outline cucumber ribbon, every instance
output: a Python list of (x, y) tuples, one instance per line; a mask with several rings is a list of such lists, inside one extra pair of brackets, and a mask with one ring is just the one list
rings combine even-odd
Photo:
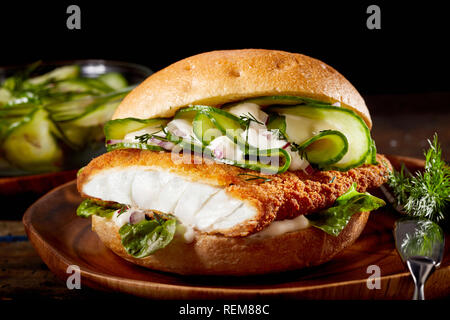
[[(242, 120), (232, 114), (220, 109), (207, 106), (197, 105), (181, 109), (176, 113), (175, 118), (184, 118), (193, 119), (193, 130), (196, 137), (200, 142), (196, 143), (196, 139), (188, 140), (175, 136), (168, 131), (167, 139), (181, 146), (184, 150), (188, 150), (205, 155), (219, 162), (268, 174), (281, 173), (285, 172), (289, 168), (291, 161), (291, 157), (289, 153), (282, 148), (264, 149), (259, 149), (248, 144), (246, 140), (241, 137), (241, 133), (244, 131), (245, 127)], [(211, 141), (221, 135), (225, 135), (239, 147), (244, 154), (244, 160), (235, 160), (216, 157), (213, 151), (207, 147)]]
[[(306, 98), (283, 96), (270, 96), (251, 99), (244, 102), (254, 102), (263, 106), (270, 106), (266, 111), (269, 115), (266, 126), (268, 130), (279, 131), (280, 139), (290, 142), (281, 148), (267, 149), (260, 149), (248, 143), (248, 134), (245, 138), (242, 132), (249, 132), (250, 121), (258, 121), (249, 117), (238, 117), (228, 111), (229, 104), (220, 109), (202, 105), (195, 105), (180, 109), (176, 113), (173, 119), (182, 119), (192, 124), (193, 135), (189, 138), (180, 136), (178, 133), (172, 132), (164, 138), (186, 150), (205, 155), (217, 161), (244, 168), (269, 173), (283, 173), (289, 168), (291, 161), (291, 152), (297, 152), (312, 165), (321, 170), (335, 170), (346, 171), (365, 163), (376, 164), (376, 147), (370, 136), (370, 131), (362, 119), (352, 110)], [(221, 136), (229, 138), (243, 155), (243, 160), (226, 159), (221, 155), (216, 155), (210, 143)], [(132, 147), (128, 142), (107, 148), (112, 149)], [(147, 120), (134, 121), (130, 128), (145, 126), (143, 122)], [(133, 147), (152, 150), (160, 150), (160, 148), (135, 145)], [(310, 126), (319, 133), (312, 135), (304, 130)], [(169, 150), (163, 144), (157, 144), (164, 149)], [(129, 121), (134, 119), (123, 119)]]

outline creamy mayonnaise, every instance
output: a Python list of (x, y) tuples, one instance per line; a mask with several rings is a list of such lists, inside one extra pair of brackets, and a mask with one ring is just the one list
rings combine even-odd
[(250, 237), (258, 238), (262, 238), (273, 237), (281, 235), (286, 233), (291, 232), (302, 230), (308, 228), (310, 225), (308, 220), (303, 214), (297, 217), (292, 219), (287, 219), (276, 221), (274, 221), (265, 228), (259, 232), (252, 235)]

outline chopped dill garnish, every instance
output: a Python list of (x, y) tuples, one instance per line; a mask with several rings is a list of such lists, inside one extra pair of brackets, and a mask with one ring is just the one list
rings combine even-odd
[(128, 205), (123, 205), (123, 207), (122, 205), (118, 211), (118, 216), (119, 216), (125, 212), (130, 208)]
[(245, 148), (245, 152), (248, 152), (249, 146), (248, 148), (248, 143), (249, 131), (250, 123), (253, 122), (257, 123), (261, 125), (265, 125), (265, 124), (256, 119), (254, 115), (249, 112), (246, 114), (244, 114), (240, 116), (240, 120), (241, 124), (245, 127), (246, 135), (245, 141), (246, 145)]
[(246, 114), (244, 114), (240, 116), (240, 119), (243, 124), (247, 129), (252, 121), (253, 122), (263, 125), (265, 125), (265, 124), (255, 118), (255, 116), (249, 112)]
[[(167, 133), (163, 127), (161, 125), (161, 129), (152, 133), (146, 133), (142, 135), (138, 136), (135, 136), (135, 139), (144, 144), (148, 144), (148, 140), (155, 138), (155, 139), (167, 141)], [(160, 132), (161, 132), (165, 133), (166, 137), (155, 135)]]

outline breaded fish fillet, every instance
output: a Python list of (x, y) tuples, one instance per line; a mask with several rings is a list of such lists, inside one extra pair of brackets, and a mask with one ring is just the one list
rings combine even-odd
[[(190, 225), (200, 231), (212, 234), (222, 234), (226, 236), (245, 236), (260, 231), (273, 221), (290, 218), (315, 212), (333, 205), (337, 197), (346, 192), (355, 181), (358, 186), (358, 191), (363, 192), (380, 186), (385, 182), (390, 166), (389, 162), (383, 155), (377, 155), (378, 165), (364, 165), (346, 172), (332, 171), (318, 171), (309, 175), (302, 171), (288, 172), (272, 175), (264, 175), (257, 172), (197, 158), (173, 158), (172, 153), (132, 149), (125, 149), (109, 152), (93, 160), (80, 173), (78, 179), (78, 190), (85, 197), (107, 201), (112, 201), (149, 210), (155, 210), (173, 214), (184, 224)], [(256, 175), (267, 179), (252, 179)]]

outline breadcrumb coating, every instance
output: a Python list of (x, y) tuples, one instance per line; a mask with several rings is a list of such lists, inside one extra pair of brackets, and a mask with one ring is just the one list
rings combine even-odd
[[(242, 200), (255, 207), (259, 213), (245, 223), (222, 233), (227, 236), (247, 236), (262, 230), (273, 221), (293, 218), (302, 215), (306, 215), (332, 206), (337, 197), (345, 193), (356, 181), (358, 192), (364, 192), (378, 187), (387, 181), (387, 176), (391, 166), (388, 160), (382, 155), (377, 155), (378, 165), (363, 165), (345, 172), (335, 171), (317, 171), (312, 174), (308, 174), (302, 171), (288, 171), (282, 174), (266, 175), (258, 172), (229, 165), (214, 162), (197, 157), (184, 156), (182, 160), (174, 157), (171, 153), (132, 149), (122, 149), (106, 153), (92, 160), (80, 173), (77, 180), (78, 190), (85, 197), (89, 196), (82, 193), (82, 186), (87, 182), (97, 173), (105, 169), (116, 167), (139, 166), (150, 166), (186, 177), (186, 179), (225, 188), (229, 195)], [(251, 174), (270, 179), (266, 181), (262, 179), (247, 180), (252, 177), (244, 174)]]

